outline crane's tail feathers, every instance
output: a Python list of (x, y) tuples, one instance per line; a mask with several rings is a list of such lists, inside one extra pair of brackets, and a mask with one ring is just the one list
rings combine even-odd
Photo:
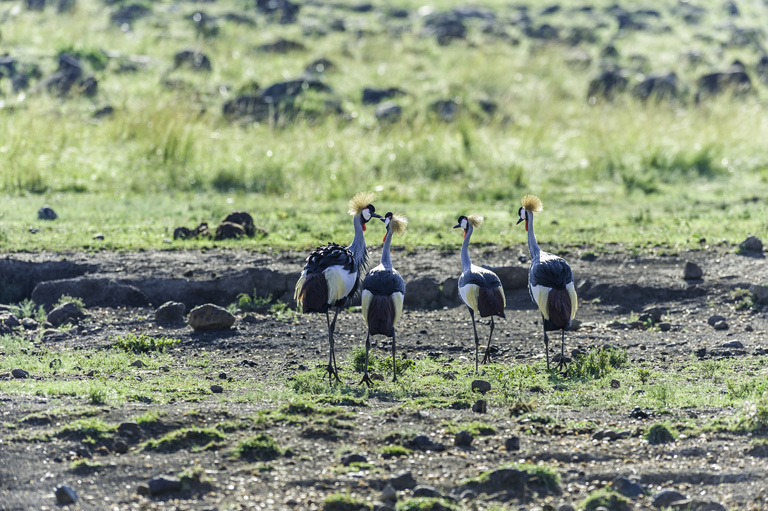
[(550, 288), (542, 286), (535, 286), (531, 288), (531, 293), (541, 313), (545, 320), (549, 320), (549, 316), (548, 303), (549, 298)]
[(301, 287), (296, 298), (298, 307), (299, 304), (303, 313), (312, 312), (324, 312), (328, 310), (328, 288), (324, 274), (312, 274), (300, 279)]
[(572, 316), (572, 309), (570, 293), (563, 289), (551, 289), (548, 294), (547, 307), (549, 314), (548, 320), (553, 324), (556, 329), (564, 329), (569, 327)]
[(570, 299), (571, 309), (570, 319), (574, 319), (578, 308), (578, 300), (577, 296), (573, 282), (570, 282), (566, 287)]
[(391, 336), (395, 322), (396, 314), (395, 305), (390, 296), (384, 295), (371, 295), (366, 316), (369, 333), (372, 335), (382, 334), (381, 335)]
[(486, 288), (480, 288), (477, 301), (478, 311), (481, 317), (498, 316), (505, 318), (504, 308), (505, 304), (505, 299), (503, 291), (501, 287), (497, 287), (492, 289)]

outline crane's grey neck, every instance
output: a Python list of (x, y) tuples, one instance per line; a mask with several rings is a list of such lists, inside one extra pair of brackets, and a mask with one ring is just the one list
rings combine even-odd
[(364, 235), (362, 218), (359, 214), (353, 217), (353, 223), (355, 231), (354, 239), (348, 248), (352, 253), (358, 271), (361, 271), (367, 264), (367, 253)]
[(534, 232), (534, 217), (533, 213), (526, 212), (528, 219), (528, 229), (527, 233), (528, 241), (528, 246), (531, 257), (534, 261), (539, 260), (540, 254), (540, 249), (536, 240)]
[(391, 228), (389, 228), (386, 235), (383, 247), (381, 259), (381, 263), (385, 269), (390, 270), (392, 269), (392, 266), (390, 254), (390, 249), (391, 241), (393, 236), (393, 232)]
[(473, 231), (473, 227), (468, 224), (466, 234), (464, 238), (461, 250), (461, 255), (462, 271), (469, 271), (471, 267), (471, 262), (468, 251), (469, 242)]

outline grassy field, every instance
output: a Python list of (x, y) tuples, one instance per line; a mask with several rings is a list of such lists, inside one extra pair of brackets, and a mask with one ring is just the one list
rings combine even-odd
[[(489, 218), (480, 241), (512, 246), (525, 238), (511, 228), (521, 195), (531, 192), (542, 196), (546, 208), (539, 224), (539, 238), (548, 244), (596, 246), (625, 242), (632, 249), (698, 247), (701, 241), (734, 243), (768, 229), (768, 215), (762, 198), (768, 191), (768, 155), (761, 134), (768, 131), (764, 100), (767, 91), (752, 68), (758, 57), (753, 46), (731, 44), (716, 1), (696, 26), (680, 22), (670, 1), (656, 6), (669, 30), (617, 31), (613, 17), (600, 24), (585, 14), (568, 11), (571, 1), (551, 17), (536, 17), (536, 3), (530, 9), (536, 24), (549, 23), (566, 31), (589, 26), (594, 40), (577, 45), (528, 39), (517, 26), (504, 25), (508, 37), (496, 36), (471, 19), (466, 40), (443, 46), (422, 33), (423, 19), (414, 13), (406, 21), (319, 6), (303, 6), (298, 25), (271, 24), (248, 3), (224, 0), (204, 7), (212, 17), (235, 11), (253, 18), (258, 28), (221, 20), (217, 37), (202, 36), (190, 17), (201, 6), (155, 2), (150, 16), (136, 21), (126, 31), (108, 21), (113, 9), (95, 0), (81, 0), (71, 13), (25, 11), (20, 1), (0, 5), (0, 48), (25, 65), (38, 65), (44, 77), (55, 71), (57, 54), (75, 53), (99, 81), (99, 95), (90, 99), (71, 93), (63, 98), (34, 88), (14, 94), (7, 79), (0, 80), (0, 192), (0, 239), (5, 250), (130, 249), (210, 246), (211, 241), (167, 245), (174, 227), (206, 221), (214, 225), (233, 209), (248, 210), (269, 237), (235, 244), (239, 247), (305, 248), (332, 238), (341, 242), (350, 235), (344, 204), (359, 189), (376, 189), (381, 210), (400, 210), (412, 217), (405, 245), (453, 246), (449, 225), (460, 214), (477, 211)], [(590, 79), (599, 72), (601, 49), (610, 42), (620, 51), (616, 63), (636, 74), (674, 70), (688, 89), (697, 77), (742, 58), (753, 78), (754, 92), (746, 97), (726, 95), (695, 105), (690, 94), (670, 102), (639, 102), (626, 93), (609, 103), (585, 98)], [(299, 76), (308, 63), (323, 56), (334, 64), (324, 78), (332, 93), (306, 93), (297, 98), (298, 116), (259, 123), (230, 122), (221, 114), (222, 104), (240, 93)], [(397, 123), (376, 121), (373, 106), (360, 104), (363, 87), (392, 87), (408, 92), (397, 100), (405, 112)], [(173, 54), (186, 47), (205, 51), (214, 65), (210, 74), (173, 67)], [(438, 99), (454, 99), (463, 107), (454, 122), (443, 122), (428, 109)], [(768, 10), (756, 3), (743, 6), (739, 26), (750, 30), (768, 19)], [(282, 37), (302, 42), (307, 48), (283, 54), (264, 53), (255, 47)], [(55, 223), (38, 223), (34, 212), (47, 202), (61, 215)], [(327, 18), (344, 16), (346, 32), (327, 30)], [(502, 2), (487, 2), (502, 17), (516, 13)], [(498, 110), (489, 116), (479, 108), (478, 100), (493, 100)], [(115, 109), (114, 115), (97, 120), (92, 113), (107, 104)], [(701, 62), (689, 63), (681, 56), (688, 50), (701, 51)], [(576, 50), (592, 60), (586, 67), (571, 64)], [(325, 114), (327, 100), (340, 105), (344, 115)], [(436, 11), (446, 10), (457, 2), (438, 2)], [(121, 71), (128, 62), (138, 66), (137, 72)], [(106, 236), (102, 243), (91, 239), (98, 231)]]

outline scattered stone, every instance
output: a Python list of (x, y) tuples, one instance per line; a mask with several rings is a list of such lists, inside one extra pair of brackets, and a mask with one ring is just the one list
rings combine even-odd
[(214, 240), (219, 241), (229, 239), (237, 239), (241, 238), (246, 235), (245, 231), (241, 225), (234, 223), (224, 221), (216, 228)]
[(618, 477), (612, 481), (612, 485), (615, 490), (622, 495), (629, 498), (634, 499), (644, 494), (644, 488), (639, 484), (632, 481), (625, 477)]
[(730, 329), (728, 324), (725, 320), (721, 320), (716, 322), (713, 326), (714, 330), (720, 331)]
[(76, 491), (72, 488), (66, 485), (62, 485), (55, 489), (55, 497), (58, 504), (62, 505), (73, 504), (78, 501), (78, 497)]
[(377, 104), (395, 97), (405, 95), (405, 91), (394, 87), (384, 89), (364, 88), (362, 94), (362, 104)]
[(744, 349), (744, 346), (742, 342), (738, 341), (732, 341), (722, 344), (723, 349), (724, 348)]
[(209, 228), (207, 222), (203, 222), (193, 229), (190, 229), (184, 226), (175, 228), (173, 238), (174, 240), (179, 239), (183, 240), (195, 238), (209, 236)]
[(359, 454), (352, 454), (341, 458), (341, 461), (344, 466), (348, 466), (353, 463), (365, 463), (368, 461), (366, 456)]
[(698, 280), (702, 278), (703, 272), (701, 267), (695, 263), (687, 261), (684, 268), (683, 275), (684, 280)]
[(96, 240), (101, 241), (105, 239), (105, 237), (103, 233), (95, 233), (92, 239)]
[(686, 496), (679, 492), (674, 490), (662, 490), (654, 495), (652, 498), (652, 506), (659, 508), (664, 508), (672, 506), (678, 502), (687, 500)]
[(556, 511), (576, 511), (574, 507), (568, 504), (560, 504), (562, 505), (558, 506)]
[(129, 449), (128, 445), (125, 441), (121, 440), (116, 440), (113, 444), (113, 451), (116, 453), (123, 454), (127, 453)]
[(763, 253), (763, 244), (760, 238), (754, 236), (750, 236), (739, 244), (739, 253)]
[(141, 436), (141, 429), (138, 423), (132, 422), (122, 422), (118, 427), (118, 432), (126, 436), (134, 436), (138, 437)]
[(723, 505), (717, 502), (712, 501), (708, 501), (702, 502), (694, 502), (694, 507), (695, 511), (727, 511), (727, 508)]
[(698, 102), (707, 97), (729, 91), (736, 95), (740, 95), (751, 92), (753, 88), (751, 80), (744, 68), (743, 64), (736, 62), (724, 71), (708, 73), (698, 78), (695, 99)]
[(768, 285), (753, 284), (749, 287), (748, 291), (752, 296), (755, 302), (759, 304), (764, 305), (768, 304)]
[(471, 386), (471, 391), (477, 391), (484, 395), (491, 390), (491, 384), (484, 380), (480, 380), (479, 379), (472, 381)]
[(130, 364), (130, 366), (138, 368), (143, 368), (147, 367), (145, 363), (144, 363), (140, 360), (136, 360)]
[(217, 384), (213, 384), (212, 386), (211, 384), (210, 390), (212, 393), (217, 394), (223, 393), (224, 389), (223, 386)]
[(433, 451), (440, 452), (445, 450), (444, 444), (437, 442), (432, 441), (428, 436), (424, 435), (417, 435), (410, 443), (411, 447), (425, 451)]
[(616, 440), (620, 437), (617, 431), (609, 429), (605, 429), (595, 432), (591, 437), (596, 440), (601, 440), (606, 439), (612, 441)]
[(185, 305), (179, 302), (169, 301), (161, 305), (155, 312), (155, 323), (182, 323), (184, 320), (184, 313), (186, 309)]
[(178, 478), (165, 476), (161, 476), (151, 479), (148, 483), (149, 495), (159, 495), (178, 491), (182, 489), (182, 483)]
[(39, 327), (39, 323), (35, 320), (32, 318), (23, 318), (21, 321), (21, 325), (24, 330), (35, 330)]
[(516, 451), (520, 451), (520, 438), (516, 436), (509, 437), (505, 441), (505, 449), (510, 452)]
[[(396, 490), (401, 490), (412, 489), (417, 486), (417, 482), (413, 476), (412, 472), (408, 471), (396, 476), (389, 479), (389, 485)], [(382, 500), (384, 497), (382, 494)]]
[(709, 317), (707, 321), (710, 326), (713, 326), (720, 321), (725, 321), (726, 317), (719, 315), (713, 315)]
[(487, 404), (485, 400), (481, 399), (480, 399), (473, 404), (472, 409), (473, 412), (483, 414), (487, 412)]
[(442, 493), (433, 487), (424, 485), (418, 485), (413, 491), (413, 497), (435, 498), (439, 499), (443, 498)]
[(677, 75), (673, 72), (666, 74), (653, 74), (649, 75), (632, 88), (632, 94), (637, 98), (643, 101), (647, 101), (652, 97), (657, 100), (666, 100), (673, 99), (678, 96), (678, 80)]
[(235, 316), (230, 313), (225, 309), (213, 304), (206, 304), (193, 308), (188, 317), (188, 325), (197, 331), (224, 330), (231, 328), (235, 322)]
[(456, 434), (454, 440), (454, 445), (462, 447), (467, 447), (471, 446), (472, 442), (473, 442), (474, 438), (471, 434), (466, 431), (461, 431)]
[(392, 102), (384, 102), (377, 106), (375, 112), (375, 116), (378, 120), (383, 121), (387, 121), (392, 122), (396, 121), (400, 119), (402, 114), (402, 107)]
[(25, 379), (30, 377), (29, 373), (23, 369), (15, 368), (16, 369), (12, 369), (11, 374), (14, 378), (21, 379)]
[(47, 316), (47, 321), (54, 327), (58, 327), (64, 324), (77, 324), (79, 320), (83, 319), (85, 315), (77, 306), (70, 302), (65, 302), (52, 310)]
[(425, 20), (425, 31), (429, 34), (435, 34), (438, 44), (442, 46), (450, 44), (455, 39), (465, 39), (467, 29), (459, 14), (455, 12), (448, 12), (446, 13), (435, 13), (428, 16)]
[(620, 388), (621, 384), (619, 380), (617, 379), (612, 379), (610, 383), (610, 386), (615, 389), (616, 389)]
[(47, 220), (49, 221), (56, 220), (58, 216), (52, 208), (46, 205), (39, 209), (37, 213), (38, 219), (43, 220)]
[(387, 484), (384, 488), (381, 495), (381, 500), (386, 503), (386, 502), (393, 503), (397, 501), (397, 495), (396, 490), (392, 484)]
[(454, 120), (460, 109), (460, 103), (450, 99), (448, 100), (438, 100), (432, 103), (429, 108), (433, 112), (442, 120), (446, 122), (451, 122)]
[(614, 67), (605, 69), (590, 81), (587, 94), (588, 99), (600, 97), (610, 100), (614, 98), (619, 93), (625, 90), (628, 83), (628, 79), (625, 72)]
[(661, 322), (656, 326), (658, 326), (660, 331), (665, 332), (666, 332), (670, 331), (672, 327), (671, 323), (667, 322)]
[(187, 49), (177, 52), (174, 56), (174, 70), (185, 65), (196, 71), (203, 71), (210, 72), (212, 69), (211, 61), (207, 55), (200, 51), (195, 49)]
[(629, 417), (631, 418), (643, 420), (649, 418), (649, 417), (648, 413), (644, 411), (638, 406), (637, 406), (630, 412)]

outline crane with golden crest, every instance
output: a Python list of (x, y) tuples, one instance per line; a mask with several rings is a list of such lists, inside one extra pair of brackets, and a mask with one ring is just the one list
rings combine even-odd
[(481, 227), (483, 223), (483, 217), (477, 213), (467, 216), (460, 216), (454, 228), (462, 228), (464, 232), (464, 238), (461, 250), (462, 273), (458, 283), (458, 290), (461, 300), (467, 307), (471, 316), (475, 341), (475, 368), (478, 372), (478, 360), (479, 340), (475, 320), (475, 312), (479, 313), (480, 317), (490, 317), (490, 332), (487, 346), (482, 363), (491, 362), (490, 348), (494, 327), (494, 316), (505, 318), (504, 309), (506, 305), (506, 300), (503, 288), (500, 280), (496, 274), (489, 270), (472, 264), (468, 250), (469, 243), (473, 230)]
[(577, 295), (575, 290), (573, 273), (567, 262), (562, 258), (543, 251), (539, 248), (534, 232), (534, 214), (543, 211), (543, 204), (539, 197), (530, 194), (523, 197), (522, 204), (518, 211), (519, 219), (517, 223), (525, 222), (528, 246), (531, 258), (528, 287), (531, 298), (536, 304), (542, 316), (547, 369), (550, 369), (548, 331), (561, 331), (561, 351), (558, 369), (565, 365), (564, 344), (564, 333), (570, 328), (578, 307)]
[(396, 326), (402, 316), (405, 291), (405, 282), (397, 270), (393, 268), (390, 252), (391, 241), (394, 234), (400, 235), (405, 232), (407, 225), (407, 220), (405, 216), (388, 212), (382, 219), (386, 227), (386, 231), (380, 264), (373, 268), (366, 276), (362, 285), (362, 311), (367, 328), (365, 366), (364, 376), (360, 383), (365, 383), (370, 386), (372, 382), (368, 374), (368, 358), (371, 345), (370, 340), (371, 336), (379, 334), (392, 338), (392, 352), (393, 382), (397, 382), (396, 349)]
[[(333, 243), (319, 247), (308, 256), (300, 277), (296, 284), (294, 296), (298, 307), (303, 313), (314, 312), (325, 313), (330, 347), (328, 368), (329, 378), (340, 382), (335, 356), (334, 329), (339, 312), (358, 290), (363, 272), (367, 266), (368, 258), (364, 235), (367, 222), (374, 218), (383, 218), (377, 214), (372, 203), (375, 199), (374, 193), (360, 192), (349, 201), (349, 214), (353, 216), (354, 237), (352, 243), (346, 247)], [(335, 307), (335, 313), (331, 322), (329, 311)]]

